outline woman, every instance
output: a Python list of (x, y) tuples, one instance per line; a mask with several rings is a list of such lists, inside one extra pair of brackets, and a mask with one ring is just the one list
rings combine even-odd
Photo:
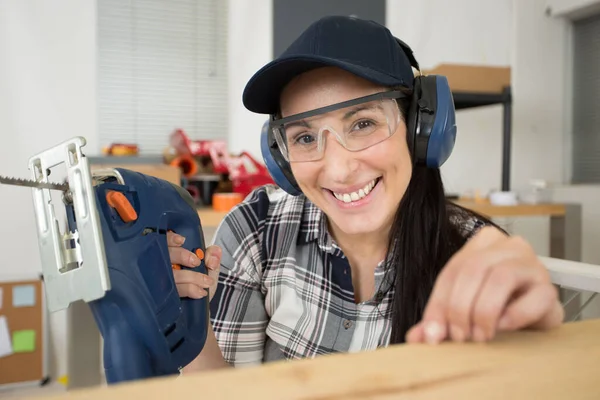
[[(310, 26), (281, 57), (258, 71), (245, 88), (244, 105), (252, 111), (271, 115), (270, 134), (265, 150), (266, 160), (283, 189), (269, 186), (257, 189), (225, 218), (217, 232), (215, 245), (206, 250), (210, 277), (183, 271), (173, 271), (181, 296), (202, 297), (210, 287), (212, 327), (204, 350), (185, 371), (263, 363), (271, 360), (302, 358), (337, 352), (368, 350), (400, 342), (489, 341), (499, 332), (527, 328), (548, 329), (561, 324), (564, 313), (548, 274), (530, 246), (520, 238), (508, 236), (484, 218), (446, 202), (439, 167), (447, 158), (454, 142), (453, 106), (444, 110), (444, 88), (430, 78), (417, 85), (411, 65), (418, 66), (409, 49), (384, 27), (369, 21), (345, 17), (327, 17)], [(179, 246), (184, 237), (169, 235), (172, 263), (194, 266), (200, 261)], [(442, 130), (429, 119), (445, 111)], [(412, 99), (419, 94), (424, 97), (418, 102)]]

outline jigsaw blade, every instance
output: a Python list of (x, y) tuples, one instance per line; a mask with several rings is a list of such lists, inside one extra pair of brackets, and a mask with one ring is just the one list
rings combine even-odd
[(65, 192), (69, 191), (69, 185), (66, 183), (63, 184), (46, 182), (37, 182), (37, 181), (15, 178), (0, 176), (0, 183), (10, 185), (27, 187), (36, 188), (42, 188), (61, 191)]

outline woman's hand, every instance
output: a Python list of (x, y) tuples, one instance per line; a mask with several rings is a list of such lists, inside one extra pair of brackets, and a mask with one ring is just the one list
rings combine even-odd
[(181, 247), (186, 239), (182, 236), (169, 231), (167, 234), (167, 241), (169, 249), (171, 263), (182, 267), (173, 269), (174, 278), (180, 297), (201, 298), (206, 296), (208, 291), (210, 301), (214, 295), (217, 286), (219, 270), (221, 259), (221, 249), (217, 246), (210, 246), (206, 248), (204, 261), (208, 271), (208, 275), (186, 270), (185, 267), (193, 268), (200, 265), (200, 260), (193, 252)]
[(564, 317), (564, 311), (558, 299), (558, 294), (550, 279), (549, 273), (528, 243), (519, 237), (509, 237), (494, 227), (485, 227), (480, 230), (464, 247), (451, 258), (438, 277), (424, 312), (423, 319), (406, 334), (407, 343), (427, 342), (436, 343), (444, 340), (463, 341), (467, 340), (484, 341), (492, 339), (498, 331), (511, 331), (525, 328), (538, 329), (549, 329), (561, 324)]

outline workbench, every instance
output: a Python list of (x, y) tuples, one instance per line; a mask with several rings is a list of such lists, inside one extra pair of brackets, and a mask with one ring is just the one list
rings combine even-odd
[(339, 354), (292, 362), (282, 361), (255, 367), (230, 369), (120, 384), (110, 388), (93, 388), (43, 398), (49, 400), (185, 399), (199, 396), (208, 399), (256, 399), (261, 400), (278, 399), (372, 399), (473, 399), (600, 399), (600, 386), (597, 375), (600, 368), (600, 319), (564, 324), (555, 330), (544, 332), (521, 331), (500, 334), (494, 341), (487, 343), (455, 343), (445, 342), (439, 345), (398, 345), (374, 351), (351, 354)]
[(581, 236), (582, 232), (581, 219), (581, 204), (575, 204), (551, 203), (543, 204), (520, 204), (508, 206), (503, 206), (493, 205), (487, 202), (480, 202), (455, 200), (454, 202), (459, 205), (492, 219), (497, 218), (536, 217), (548, 217), (550, 222), (549, 249), (549, 257), (575, 261), (581, 261)]

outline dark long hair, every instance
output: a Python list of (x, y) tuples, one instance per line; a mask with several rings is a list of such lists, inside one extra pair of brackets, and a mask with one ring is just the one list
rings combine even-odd
[[(440, 271), (452, 256), (456, 252), (466, 243), (470, 225), (474, 219), (488, 224), (495, 225), (483, 216), (458, 206), (446, 199), (444, 186), (439, 169), (417, 165), (413, 162), (412, 176), (405, 194), (401, 201), (391, 229), (386, 260), (386, 276), (395, 291), (391, 310), (391, 344), (404, 342), (407, 331), (420, 320), (436, 279)], [(403, 119), (407, 121), (410, 97), (397, 100)], [(412, 139), (407, 135), (410, 149)]]

